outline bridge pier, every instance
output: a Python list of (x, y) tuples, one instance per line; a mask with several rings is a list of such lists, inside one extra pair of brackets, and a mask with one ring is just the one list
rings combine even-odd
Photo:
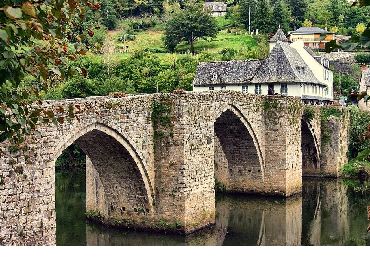
[(341, 115), (336, 117), (332, 116), (322, 122), (321, 126), (322, 132), (322, 147), (320, 163), (320, 172), (321, 176), (330, 177), (339, 177), (341, 173), (341, 169), (348, 161), (347, 152), (348, 154), (349, 130), (349, 112), (341, 109)]

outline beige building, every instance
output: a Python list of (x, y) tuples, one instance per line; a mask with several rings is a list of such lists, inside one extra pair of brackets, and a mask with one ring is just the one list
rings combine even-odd
[(304, 46), (308, 47), (312, 49), (321, 49), (321, 50), (325, 49), (326, 43), (330, 42), (330, 41), (334, 40), (334, 33), (332, 33), (318, 27), (302, 27), (294, 31), (289, 33), (289, 39), (292, 43), (293, 42), (299, 41), (304, 42)]
[(280, 95), (300, 97), (306, 103), (330, 103), (333, 99), (333, 73), (329, 69), (329, 61), (322, 57), (315, 56), (312, 51), (304, 47), (304, 43), (300, 42), (289, 44), (288, 40), (280, 28), (275, 35), (270, 41), (270, 54), (266, 59), (262, 60), (223, 61), (200, 63), (198, 67), (196, 76), (193, 82), (193, 91), (228, 90), (241, 91), (261, 95)]

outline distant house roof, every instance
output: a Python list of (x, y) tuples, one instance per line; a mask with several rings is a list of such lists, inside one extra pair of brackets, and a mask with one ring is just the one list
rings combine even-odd
[(290, 34), (325, 34), (329, 33), (329, 32), (325, 30), (318, 27), (302, 27), (294, 31), (290, 32)]
[(241, 84), (250, 82), (261, 63), (261, 61), (249, 61), (245, 60), (243, 61), (230, 61), (208, 62), (200, 63), (198, 66), (195, 79), (194, 80), (194, 85), (198, 86), (213, 85)]
[(308, 83), (321, 84), (314, 75), (312, 71), (301, 57), (297, 51), (288, 44), (283, 42), (278, 41), (276, 45), (271, 52), (268, 58), (264, 60), (260, 67), (253, 78), (251, 83), (272, 83), (276, 82), (280, 83), (284, 82), (299, 83)]
[(264, 60), (250, 61), (246, 60), (242, 61), (226, 61), (203, 63), (199, 64), (193, 84), (196, 86), (221, 85), (238, 85), (248, 83), (306, 83), (321, 84), (316, 78), (311, 70), (304, 61), (296, 50), (284, 42), (278, 41), (276, 45), (271, 52), (268, 58)]
[(223, 2), (205, 2), (204, 5), (205, 8), (208, 9), (213, 12), (226, 12), (227, 8), (227, 4)]
[(278, 42), (276, 41), (288, 42), (288, 39), (284, 33), (282, 29), (279, 28), (276, 33), (270, 40), (270, 42)]

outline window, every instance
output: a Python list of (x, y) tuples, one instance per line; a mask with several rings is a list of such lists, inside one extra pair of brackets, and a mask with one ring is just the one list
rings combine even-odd
[(324, 90), (324, 95), (328, 96), (328, 87), (325, 87)]
[(242, 92), (248, 93), (248, 85), (242, 85)]
[(260, 95), (261, 93), (261, 84), (256, 84), (255, 87), (255, 94)]
[(269, 84), (268, 87), (268, 95), (274, 95), (275, 93), (274, 88), (274, 84)]
[(214, 90), (214, 88), (215, 87), (211, 86), (210, 85), (209, 90)]
[(281, 95), (287, 96), (288, 92), (288, 88), (286, 83), (282, 83), (281, 86)]
[(212, 77), (213, 80), (217, 80), (218, 77), (217, 74), (213, 74)]
[(226, 90), (226, 86), (221, 86), (221, 90)]

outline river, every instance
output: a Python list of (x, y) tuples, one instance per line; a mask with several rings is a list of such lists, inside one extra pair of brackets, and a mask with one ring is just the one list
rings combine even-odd
[(259, 196), (229, 195), (218, 194), (216, 202), (216, 226), (187, 236), (119, 230), (91, 224), (85, 223), (85, 175), (83, 171), (75, 172), (57, 173), (56, 182), (57, 239), (57, 245), (78, 246), (87, 245), (199, 245), (253, 246), (262, 245), (370, 245), (370, 236), (366, 231), (369, 222), (367, 218), (367, 205), (370, 205), (370, 198), (351, 193), (340, 180), (316, 179), (303, 179), (303, 195), (287, 199), (268, 198)]

